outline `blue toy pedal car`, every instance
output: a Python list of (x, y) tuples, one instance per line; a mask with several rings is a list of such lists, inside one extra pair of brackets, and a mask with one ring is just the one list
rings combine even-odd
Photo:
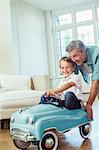
[(73, 128), (78, 126), (81, 136), (86, 139), (87, 138), (89, 137), (91, 130), (91, 120), (88, 120), (87, 114), (84, 108), (72, 110), (69, 110), (63, 107), (57, 107), (53, 105), (47, 104), (41, 104), (28, 108), (22, 109), (13, 114), (12, 113), (10, 124), (10, 133), (14, 142), (15, 146), (20, 149), (25, 150), (23, 149), (27, 149), (31, 143), (34, 144), (38, 144), (38, 148), (41, 150), (56, 150), (58, 146), (58, 136), (57, 134), (58, 132), (63, 133), (68, 131)]

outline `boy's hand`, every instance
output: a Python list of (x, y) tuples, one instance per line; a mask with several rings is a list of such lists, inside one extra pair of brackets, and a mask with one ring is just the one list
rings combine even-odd
[(47, 92), (47, 95), (50, 96), (50, 95), (55, 96), (55, 91), (53, 89), (49, 89)]

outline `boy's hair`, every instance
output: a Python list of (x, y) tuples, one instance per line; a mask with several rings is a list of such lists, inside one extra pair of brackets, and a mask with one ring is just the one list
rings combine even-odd
[(64, 61), (72, 64), (74, 68), (75, 64), (71, 59), (70, 57), (62, 57), (59, 62), (59, 66), (61, 69), (61, 61)]

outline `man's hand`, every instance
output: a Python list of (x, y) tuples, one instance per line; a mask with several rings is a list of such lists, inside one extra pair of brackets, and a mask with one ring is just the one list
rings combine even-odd
[(92, 106), (90, 104), (86, 104), (86, 107), (85, 107), (88, 114), (88, 118), (91, 119), (93, 118), (93, 113)]

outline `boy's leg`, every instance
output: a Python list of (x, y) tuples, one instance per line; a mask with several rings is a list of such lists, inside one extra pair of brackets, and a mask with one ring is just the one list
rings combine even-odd
[(65, 95), (65, 104), (66, 108), (71, 109), (80, 109), (81, 108), (80, 101), (79, 99), (78, 101), (78, 99), (74, 93), (72, 92), (67, 92)]

